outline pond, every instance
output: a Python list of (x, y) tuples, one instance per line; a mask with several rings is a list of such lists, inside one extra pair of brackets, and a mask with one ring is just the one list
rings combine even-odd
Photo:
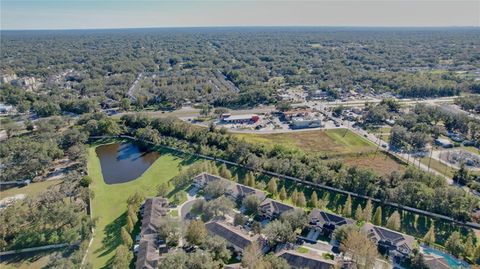
[(140, 146), (130, 143), (112, 143), (114, 144), (103, 145), (96, 148), (96, 153), (100, 161), (101, 169), (104, 180), (106, 184), (115, 184), (122, 183), (134, 180), (140, 176), (159, 158), (160, 154), (157, 152), (143, 150)]

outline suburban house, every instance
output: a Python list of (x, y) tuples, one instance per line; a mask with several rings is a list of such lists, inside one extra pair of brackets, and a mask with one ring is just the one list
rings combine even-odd
[(244, 185), (232, 182), (230, 187), (229, 188), (229, 193), (233, 198), (237, 200), (241, 200), (246, 197), (252, 195), (254, 195), (258, 197), (260, 201), (263, 201), (266, 197), (266, 193), (257, 189)]
[(283, 250), (277, 255), (282, 258), (286, 260), (289, 265), (293, 268), (297, 268), (320, 269), (330, 269), (334, 268), (335, 264), (334, 260), (327, 260), (323, 259), (320, 255), (311, 253), (300, 253), (296, 251), (292, 250)]
[(311, 212), (309, 215), (309, 227), (316, 230), (320, 232), (326, 236), (330, 236), (337, 227), (348, 224), (352, 224), (355, 222), (351, 219), (350, 219), (320, 210), (315, 208)]
[(374, 226), (374, 225), (370, 223), (366, 223), (362, 228), (367, 234), (369, 239), (376, 243), (378, 247), (380, 253), (384, 253), (391, 256), (396, 257), (402, 258), (406, 257), (410, 254), (413, 249), (415, 240), (412, 236), (407, 235), (378, 226)]
[(252, 243), (256, 243), (263, 247), (264, 241), (260, 235), (256, 234), (252, 236), (248, 234), (248, 232), (244, 230), (234, 226), (221, 221), (215, 220), (217, 221), (211, 221), (206, 223), (205, 226), (209, 234), (219, 236), (225, 239), (231, 247), (233, 247), (236, 252), (242, 253), (244, 249)]
[(168, 249), (163, 239), (159, 237), (158, 231), (159, 225), (162, 217), (166, 216), (168, 212), (168, 200), (165, 198), (156, 197), (147, 199), (141, 209), (142, 215), (142, 223), (140, 235), (140, 240), (138, 245), (133, 248), (138, 247), (136, 266), (137, 269), (145, 269), (158, 268), (158, 264), (162, 253), (167, 253)]
[(203, 172), (195, 177), (193, 184), (200, 188), (204, 188), (208, 183), (213, 182), (220, 181), (224, 183), (227, 188), (226, 195), (231, 197), (235, 200), (241, 200), (247, 196), (254, 195), (258, 197), (262, 202), (266, 197), (266, 193), (260, 190), (244, 185), (240, 184), (218, 176)]
[(143, 214), (141, 230), (141, 236), (151, 234), (156, 234), (159, 225), (159, 221), (161, 217), (165, 216), (168, 212), (168, 199), (159, 197), (155, 197), (146, 200), (143, 209)]
[(160, 255), (158, 250), (155, 245), (155, 242), (152, 240), (141, 240), (139, 244), (139, 245), (136, 264), (136, 269), (154, 269), (158, 268), (159, 261), (160, 259)]
[(267, 198), (260, 204), (259, 209), (259, 215), (264, 218), (267, 219), (274, 219), (278, 217), (284, 212), (294, 209), (294, 207), (280, 202), (269, 198)]
[(208, 182), (214, 181), (217, 180), (222, 180), (223, 178), (219, 176), (214, 175), (206, 172), (202, 172), (193, 179), (193, 184), (200, 188), (202, 188), (206, 186)]

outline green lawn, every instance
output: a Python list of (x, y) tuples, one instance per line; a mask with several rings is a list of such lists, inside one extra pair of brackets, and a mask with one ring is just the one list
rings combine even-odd
[(138, 191), (146, 196), (154, 196), (156, 192), (156, 188), (160, 183), (169, 181), (171, 178), (178, 174), (183, 165), (189, 165), (191, 162), (175, 155), (168, 151), (160, 151), (162, 154), (150, 168), (136, 180), (120, 184), (109, 185), (105, 184), (101, 173), (100, 161), (96, 155), (95, 147), (89, 148), (88, 170), (89, 174), (92, 178), (91, 188), (95, 194), (92, 200), (92, 212), (93, 216), (96, 220), (96, 225), (93, 242), (88, 252), (88, 260), (93, 266), (93, 268), (103, 268), (109, 265), (113, 258), (117, 246), (121, 244), (120, 233), (120, 229), (126, 222), (126, 212), (127, 206), (126, 201), (129, 196)]

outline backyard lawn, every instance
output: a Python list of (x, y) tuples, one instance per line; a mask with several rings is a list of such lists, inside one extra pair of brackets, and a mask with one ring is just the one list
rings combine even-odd
[(120, 230), (122, 226), (126, 224), (126, 219), (127, 201), (128, 197), (137, 192), (147, 196), (154, 196), (156, 192), (156, 188), (160, 183), (169, 181), (173, 177), (178, 174), (182, 166), (190, 164), (190, 162), (181, 157), (176, 156), (168, 151), (161, 151), (161, 156), (138, 178), (129, 182), (119, 184), (107, 185), (104, 181), (102, 176), (100, 162), (95, 151), (95, 147), (89, 148), (88, 170), (89, 174), (92, 178), (91, 188), (95, 194), (92, 200), (92, 216), (97, 219), (93, 242), (88, 251), (88, 261), (92, 264), (93, 268), (102, 268), (107, 267), (112, 260), (117, 246), (121, 244)]

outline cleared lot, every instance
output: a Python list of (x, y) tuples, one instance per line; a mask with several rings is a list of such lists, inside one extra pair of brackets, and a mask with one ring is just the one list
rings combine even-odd
[(308, 152), (318, 153), (326, 156), (332, 160), (339, 160), (344, 162), (348, 165), (354, 165), (365, 168), (369, 168), (382, 175), (390, 174), (393, 171), (402, 171), (404, 166), (385, 154), (377, 150), (377, 146), (366, 139), (358, 135), (347, 129), (330, 129), (326, 130), (319, 130), (269, 134), (233, 134), (236, 136), (244, 139), (248, 142), (262, 144), (268, 147), (272, 147), (277, 144), (290, 149), (296, 149)]

